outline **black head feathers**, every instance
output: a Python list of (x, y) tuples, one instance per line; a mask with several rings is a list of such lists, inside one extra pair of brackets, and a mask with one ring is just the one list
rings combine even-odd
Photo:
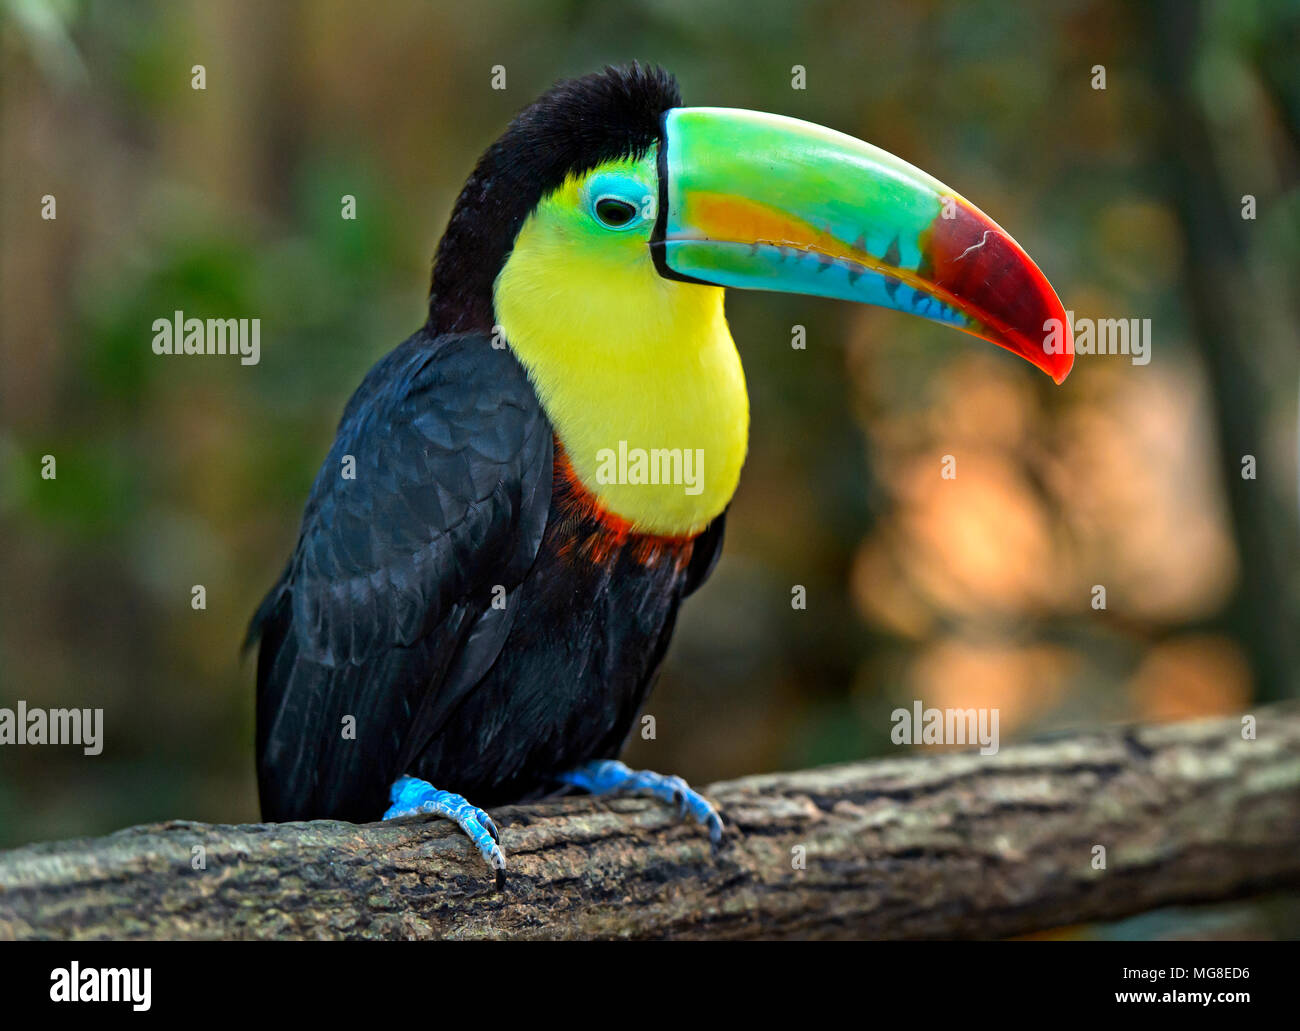
[(434, 262), (428, 324), (434, 332), (451, 332), (492, 327), (492, 286), (509, 253), (523, 221), (543, 197), (561, 185), (570, 174), (580, 174), (608, 160), (641, 155), (658, 141), (662, 113), (682, 103), (675, 79), (660, 68), (634, 64), (560, 82), (517, 115), (503, 135), (481, 157), (457, 201)]

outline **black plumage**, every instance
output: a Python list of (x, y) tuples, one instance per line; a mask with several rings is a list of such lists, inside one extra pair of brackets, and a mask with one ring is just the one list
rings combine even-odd
[[(662, 110), (679, 102), (671, 77), (634, 66), (558, 86), (522, 114), (480, 162), (461, 195), (436, 259), (429, 323), (371, 370), (345, 409), (333, 446), (315, 481), (289, 565), (254, 617), (249, 641), (259, 639), (257, 729), (259, 787), (265, 819), (376, 819), (385, 809), (389, 784), (407, 772), (487, 806), (553, 791), (556, 775), (591, 759), (615, 756), (631, 728), (666, 649), (681, 600), (708, 575), (722, 543), (722, 517), (692, 541), (633, 535), (603, 516), (570, 476), (563, 451), (524, 371), (509, 349), (493, 345), (491, 285), (528, 210), (570, 171), (590, 168), (612, 156), (643, 152), (655, 139)], [(347, 455), (355, 462), (355, 479), (342, 475)]]

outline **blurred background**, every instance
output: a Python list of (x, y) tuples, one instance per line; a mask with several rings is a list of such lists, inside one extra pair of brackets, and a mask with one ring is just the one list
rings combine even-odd
[[(238, 653), (249, 616), (291, 551), (303, 502), (346, 400), (369, 366), (424, 321), (430, 259), (457, 193), (480, 151), (552, 80), (638, 57), (676, 72), (687, 103), (757, 108), (809, 119), (869, 140), (950, 183), (1015, 235), (1078, 317), (1151, 319), (1151, 363), (1083, 355), (1063, 388), (997, 348), (896, 313), (785, 295), (732, 294), (727, 306), (749, 379), (753, 418), (749, 460), (729, 518), (727, 550), (711, 582), (688, 603), (650, 708), (658, 737), (634, 742), (627, 759), (696, 781), (891, 753), (889, 712), (898, 705), (998, 707), (1003, 742), (1064, 728), (1224, 714), (1300, 693), (1297, 419), (1300, 226), (1300, 5), (1284, 0), (1152, 4), (1083, 0), (1024, 11), (996, 0), (963, 3), (549, 2), (522, 4), (3, 0), (0, 257), (0, 705), (103, 707), (106, 747), (94, 760), (67, 746), (0, 750), (0, 847), (175, 817), (234, 823), (258, 818), (252, 755), (254, 663)], [(154, 356), (151, 323), (179, 308), (189, 316), (260, 317), (262, 362)], [(1300, 929), (1295, 900), (1218, 915), (1240, 934)], [(1122, 934), (1176, 934), (1195, 917), (1164, 914)], [(956, 480), (939, 478), (942, 455), (957, 458)], [(57, 480), (40, 478), (43, 455), (57, 457)], [(792, 586), (807, 587), (807, 610), (791, 609)], [(206, 586), (207, 609), (191, 608), (192, 585)], [(356, 220), (340, 218), (342, 196), (356, 197)], [(791, 348), (792, 326), (806, 327), (806, 350)], [(42, 219), (42, 196), (56, 197), (57, 219)], [(206, 90), (191, 88), (193, 65), (206, 67)], [(505, 67), (507, 89), (492, 89), (493, 66)]]

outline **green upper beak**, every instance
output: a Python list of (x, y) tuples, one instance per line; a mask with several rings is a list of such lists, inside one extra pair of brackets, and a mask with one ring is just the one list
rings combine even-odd
[(651, 245), (659, 272), (667, 277), (728, 287), (775, 290), (846, 299), (910, 312), (972, 333), (1019, 354), (1061, 382), (1073, 366), (1072, 337), (1063, 306), (1045, 277), (1017, 243), (986, 215), (934, 178), (887, 152), (849, 136), (797, 119), (738, 109), (674, 107), (665, 114), (659, 157), (659, 211)]

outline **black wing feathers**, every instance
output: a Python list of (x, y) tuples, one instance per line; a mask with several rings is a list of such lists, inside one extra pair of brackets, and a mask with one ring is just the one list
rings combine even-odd
[[(318, 814), (374, 820), (382, 810), (384, 788), (399, 772), (415, 717), (424, 733), (444, 703), (444, 682), (465, 641), (501, 642), (495, 626), (475, 634), (497, 584), (509, 591), (521, 581), (537, 555), (551, 496), (552, 432), (521, 367), (506, 348), (494, 348), (486, 333), (432, 337), (422, 331), (375, 365), (350, 402), (306, 506), (298, 545), (283, 578), (259, 609), (249, 636), (261, 635), (258, 710), (259, 781), (267, 819), (309, 818)], [(341, 733), (345, 716), (356, 717), (355, 740)], [(343, 475), (354, 463), (355, 479)]]

